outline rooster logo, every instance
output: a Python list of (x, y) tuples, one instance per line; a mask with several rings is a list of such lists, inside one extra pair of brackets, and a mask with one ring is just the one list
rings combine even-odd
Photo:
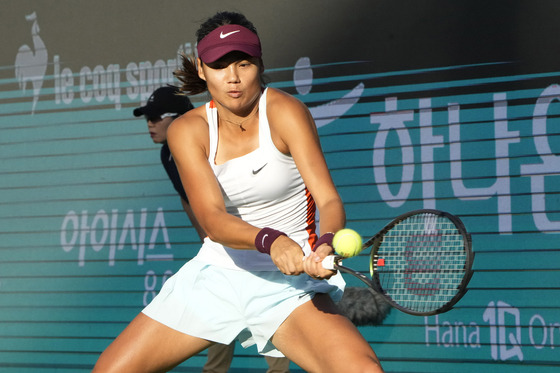
[(15, 76), (19, 84), (21, 90), (25, 92), (28, 81), (33, 87), (33, 95), (32, 114), (34, 113), (37, 102), (39, 98), (39, 94), (43, 83), (48, 61), (48, 54), (44, 43), (39, 35), (40, 30), (37, 20), (37, 14), (34, 12), (25, 17), (27, 21), (32, 22), (31, 32), (33, 43), (33, 49), (25, 44), (20, 47), (15, 60)]

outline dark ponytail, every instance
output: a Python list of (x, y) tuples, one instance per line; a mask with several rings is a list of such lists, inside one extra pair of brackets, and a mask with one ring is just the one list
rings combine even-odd
[(207, 91), (207, 85), (205, 81), (199, 77), (197, 69), (196, 62), (193, 58), (189, 58), (185, 53), (181, 54), (181, 59), (182, 63), (180, 68), (175, 71), (174, 74), (181, 84), (180, 86), (180, 90), (187, 95), (195, 95)]

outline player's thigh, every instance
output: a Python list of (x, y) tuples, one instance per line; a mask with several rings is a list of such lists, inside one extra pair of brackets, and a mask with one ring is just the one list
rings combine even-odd
[(153, 372), (166, 371), (185, 360), (210, 346), (211, 342), (182, 333), (168, 327), (140, 313), (108, 347), (101, 355), (93, 371), (106, 373), (111, 372)]
[(337, 312), (336, 307), (329, 296), (325, 294), (318, 294), (310, 301), (297, 308), (285, 321), (279, 328), (272, 339), (273, 344), (291, 360), (307, 371), (314, 372), (348, 372), (359, 371), (382, 372), (378, 359), (371, 347), (358, 330), (348, 319)]

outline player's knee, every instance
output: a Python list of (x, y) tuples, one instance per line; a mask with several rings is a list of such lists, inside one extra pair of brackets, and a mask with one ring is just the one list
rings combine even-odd
[(131, 370), (132, 366), (128, 363), (122, 357), (118, 356), (112, 356), (107, 350), (101, 354), (92, 371), (92, 373), (112, 373), (137, 372), (141, 372), (141, 370)]
[(380, 373), (384, 372), (383, 368), (381, 366), (380, 362), (376, 358), (372, 358), (368, 360), (368, 361), (360, 372), (367, 373)]
[(382, 373), (384, 372), (378, 359), (373, 356), (364, 356), (363, 358), (357, 359), (352, 362), (349, 367), (347, 360), (344, 372), (355, 373)]

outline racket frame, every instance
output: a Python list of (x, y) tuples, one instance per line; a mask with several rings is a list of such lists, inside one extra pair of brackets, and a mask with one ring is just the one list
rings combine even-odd
[[(332, 268), (352, 275), (359, 279), (378, 293), (382, 295), (389, 304), (395, 308), (405, 313), (418, 316), (429, 316), (447, 312), (465, 295), (468, 290), (467, 286), (473, 274), (472, 267), (474, 259), (474, 254), (472, 251), (472, 239), (461, 220), (457, 217), (447, 212), (434, 209), (418, 209), (406, 213), (399, 216), (389, 223), (374, 236), (364, 243), (362, 247), (362, 251), (371, 247), (372, 249), (370, 256), (370, 278), (362, 273), (342, 265), (343, 258), (336, 255), (332, 256), (330, 267), (324, 266), (327, 268)], [(457, 288), (457, 293), (448, 301), (443, 305), (436, 309), (424, 311), (418, 311), (409, 309), (399, 304), (390, 297), (382, 287), (377, 271), (380, 258), (378, 258), (377, 254), (386, 233), (402, 221), (412, 216), (427, 213), (448, 218), (456, 227), (458, 231), (462, 236), (463, 240), (465, 256), (465, 264), (463, 277)]]

